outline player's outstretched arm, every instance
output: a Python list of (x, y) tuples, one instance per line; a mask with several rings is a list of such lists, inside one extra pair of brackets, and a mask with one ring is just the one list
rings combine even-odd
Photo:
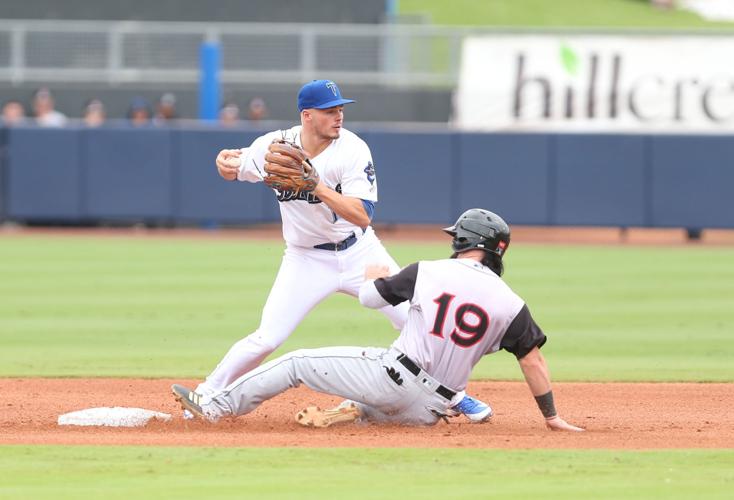
[(534, 347), (528, 354), (518, 360), (522, 371), (528, 385), (545, 419), (546, 426), (552, 430), (574, 431), (577, 432), (585, 430), (569, 424), (559, 417), (555, 408), (549, 373), (545, 359), (542, 355), (538, 347)]
[(225, 149), (220, 151), (216, 159), (216, 166), (220, 176), (227, 180), (236, 180), (238, 175), (241, 161), (240, 155), (243, 152), (239, 149)]

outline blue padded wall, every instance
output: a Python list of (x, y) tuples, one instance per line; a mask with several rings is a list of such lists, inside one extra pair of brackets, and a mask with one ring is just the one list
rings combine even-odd
[(451, 221), (451, 202), (453, 191), (451, 165), (452, 148), (451, 135), (442, 133), (411, 133), (371, 132), (359, 134), (368, 144), (372, 153), (378, 184), (378, 200), (375, 213), (375, 221), (382, 223), (422, 223)]
[(645, 137), (637, 135), (590, 135), (570, 134), (555, 136), (554, 159), (555, 173), (551, 189), (555, 207), (552, 222), (559, 225), (646, 226), (648, 172), (645, 153)]
[(549, 191), (551, 142), (547, 134), (466, 134), (455, 135), (458, 145), (457, 154), (453, 164), (453, 173), (458, 179), (457, 201), (451, 212), (454, 219), (463, 211), (470, 208), (488, 208), (514, 224), (547, 224), (551, 222)]
[[(734, 228), (734, 137), (691, 135), (532, 134), (433, 132), (407, 132), (372, 130), (360, 134), (371, 147), (379, 184), (379, 199), (375, 216), (376, 223), (421, 223), (448, 224), (467, 208), (484, 207), (497, 212), (513, 224), (590, 225), (708, 228), (713, 227)], [(108, 220), (210, 224), (279, 222), (278, 205), (272, 192), (265, 185), (223, 181), (217, 174), (213, 161), (220, 149), (247, 146), (264, 131), (198, 128), (49, 128), (20, 127), (0, 130), (0, 145), (5, 151), (0, 181), (3, 216), (10, 220), (76, 222)]]
[(659, 136), (651, 137), (652, 190), (653, 194), (652, 225), (702, 228), (707, 227), (734, 227), (734, 137), (722, 135), (723, 136)]
[(86, 170), (86, 182), (84, 188), (86, 214), (91, 218), (116, 219), (170, 219), (174, 213), (173, 201), (172, 150), (172, 131), (168, 129), (145, 128), (89, 129), (82, 131), (84, 142), (83, 160)]
[(82, 201), (80, 189), (82, 172), (80, 157), (80, 142), (78, 130), (73, 128), (59, 129), (12, 128), (5, 131), (8, 143), (6, 169), (6, 216), (13, 219), (30, 220), (37, 219), (59, 221), (79, 220), (82, 216)]
[(177, 177), (177, 204), (176, 217), (183, 221), (206, 222), (239, 222), (248, 223), (269, 222), (278, 218), (277, 200), (272, 190), (261, 183), (253, 184), (245, 182), (226, 181), (218, 175), (214, 160), (221, 149), (232, 149), (249, 146), (261, 133), (256, 132), (214, 130), (186, 130), (175, 132), (174, 142), (176, 146), (177, 156), (173, 177)]

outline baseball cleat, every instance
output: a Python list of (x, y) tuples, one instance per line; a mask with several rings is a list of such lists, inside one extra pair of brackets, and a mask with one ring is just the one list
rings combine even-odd
[(348, 422), (353, 422), (361, 417), (361, 412), (355, 405), (351, 404), (344, 407), (339, 407), (331, 409), (323, 410), (318, 407), (314, 406), (309, 407), (297, 413), (295, 419), (301, 425), (306, 427), (325, 428), (337, 423)]
[(479, 400), (466, 395), (458, 404), (449, 409), (458, 414), (464, 414), (469, 419), (471, 423), (482, 423), (488, 421), (493, 415), (493, 410), (489, 405)]
[(187, 418), (186, 413), (187, 411), (194, 416), (206, 420), (208, 420), (200, 405), (201, 401), (201, 395), (179, 384), (172, 384), (171, 389), (175, 399), (181, 404), (185, 414), (184, 418)]

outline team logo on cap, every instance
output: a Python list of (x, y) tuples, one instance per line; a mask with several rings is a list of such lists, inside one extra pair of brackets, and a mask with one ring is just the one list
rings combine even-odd
[(326, 83), (326, 87), (330, 89), (335, 97), (336, 95), (337, 97), (337, 87), (335, 83), (331, 81), (329, 81)]

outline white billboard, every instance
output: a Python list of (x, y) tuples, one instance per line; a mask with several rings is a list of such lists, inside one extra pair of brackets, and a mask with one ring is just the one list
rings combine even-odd
[(463, 47), (459, 83), (455, 98), (454, 123), (461, 128), (481, 130), (516, 130), (734, 132), (734, 37), (650, 36), (534, 35), (498, 35), (466, 38)]

